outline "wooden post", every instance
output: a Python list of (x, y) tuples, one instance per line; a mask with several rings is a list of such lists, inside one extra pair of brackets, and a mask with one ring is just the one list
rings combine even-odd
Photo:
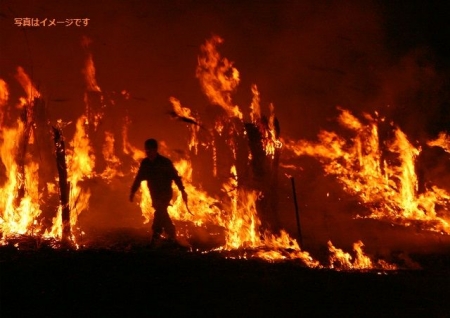
[(70, 218), (69, 195), (69, 185), (67, 179), (67, 168), (65, 158), (65, 146), (63, 138), (61, 129), (53, 127), (54, 140), (56, 152), (56, 160), (59, 179), (60, 198), (62, 209), (62, 242), (68, 242), (70, 238)]
[(294, 207), (295, 207), (296, 220), (298, 235), (300, 246), (302, 249), (303, 247), (302, 234), (301, 230), (299, 214), (299, 211), (297, 199), (296, 190), (294, 177), (290, 176), (289, 178), (290, 178), (292, 186), (293, 194)]

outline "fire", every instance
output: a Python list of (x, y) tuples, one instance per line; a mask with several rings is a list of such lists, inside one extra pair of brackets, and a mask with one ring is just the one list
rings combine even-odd
[[(212, 104), (222, 107), (228, 117), (215, 118), (214, 130), (208, 131), (208, 147), (212, 147), (214, 166), (213, 176), (218, 176), (218, 160), (221, 141), (230, 150), (225, 175), (229, 171), (229, 177), (222, 185), (222, 192), (213, 196), (199, 186), (193, 185), (191, 161), (189, 157), (178, 158), (173, 162), (183, 179), (189, 202), (183, 202), (181, 194), (174, 186), (174, 196), (168, 211), (175, 221), (184, 222), (206, 229), (211, 225), (223, 229), (224, 243), (216, 250), (241, 253), (242, 257), (256, 257), (269, 261), (298, 259), (310, 267), (324, 267), (307, 252), (283, 229), (278, 235), (262, 229), (257, 207), (263, 191), (243, 182), (237, 168), (240, 151), (244, 148), (246, 132), (242, 113), (238, 105), (234, 104), (231, 97), (239, 83), (239, 72), (228, 59), (221, 57), (216, 47), (224, 41), (215, 35), (201, 47), (196, 74), (204, 93)], [(387, 210), (398, 218), (408, 219), (422, 217), (434, 222), (440, 220), (438, 216), (430, 213), (440, 201), (430, 197), (438, 192), (443, 201), (447, 193), (434, 190), (420, 195), (416, 193), (414, 166), (414, 159), (418, 152), (398, 129), (395, 139), (389, 146), (389, 151), (397, 154), (400, 166), (390, 167), (383, 162), (376, 127), (376, 120), (366, 115), (369, 125), (364, 125), (348, 112), (343, 110), (339, 119), (342, 125), (356, 134), (352, 146), (348, 148), (348, 142), (334, 133), (322, 132), (319, 138), (322, 143), (314, 144), (304, 141), (289, 144), (289, 149), (300, 155), (306, 154), (316, 156), (323, 162), (327, 173), (337, 174), (340, 180), (351, 193), (360, 195), (365, 203), (382, 202), (372, 213), (372, 217)], [(96, 131), (104, 112), (103, 95), (95, 77), (95, 68), (92, 55), (88, 50), (90, 40), (84, 37), (83, 44), (87, 52), (83, 73), (86, 81), (86, 113), (77, 120), (75, 134), (66, 152), (67, 180), (69, 184), (69, 201), (71, 238), (74, 243), (79, 214), (89, 209), (90, 191), (84, 180), (100, 177), (105, 183), (123, 174), (119, 169), (122, 163), (114, 150), (116, 141), (113, 131), (104, 131), (104, 144), (96, 149), (90, 139), (92, 131)], [(0, 189), (0, 227), (3, 243), (9, 235), (40, 232), (39, 216), (38, 165), (24, 156), (23, 174), (17, 158), (21, 148), (17, 141), (22, 139), (30, 122), (28, 117), (26, 122), (18, 120), (15, 128), (1, 127), (1, 159), (6, 169), (6, 181)], [(254, 84), (251, 88), (253, 97), (250, 107), (250, 125), (256, 126), (256, 134), (260, 133), (263, 150), (262, 154), (273, 159), (278, 149), (283, 146), (279, 136), (279, 128), (273, 104), (269, 105), (269, 119), (261, 114), (260, 93)], [(341, 262), (340, 268), (350, 269), (387, 268), (387, 263), (375, 263), (362, 252), (362, 241), (354, 244), (355, 258), (328, 243), (331, 254), (330, 267), (337, 268), (337, 263)], [(198, 150), (200, 129), (199, 121), (190, 109), (182, 106), (178, 99), (170, 97), (175, 116), (188, 123), (191, 134), (188, 147), (196, 155)], [(127, 116), (122, 131), (123, 153), (134, 160), (130, 170), (136, 172), (138, 162), (145, 157), (145, 152), (132, 145), (128, 139), (130, 120)], [(20, 102), (30, 111), (33, 99), (40, 96), (23, 70), (19, 67), (17, 77), (28, 94), (28, 99)], [(153, 218), (151, 197), (144, 181), (141, 187), (141, 199), (139, 203), (146, 224)], [(46, 231), (44, 237), (62, 238), (62, 217), (63, 207), (60, 206), (51, 231)], [(96, 154), (100, 152), (105, 160), (106, 168), (100, 175), (94, 173)], [(0, 108), (7, 104), (8, 97), (6, 83), (0, 80)], [(164, 142), (160, 140), (160, 150), (164, 156), (171, 157)], [(53, 183), (47, 183), (48, 194), (57, 191)], [(22, 196), (18, 195), (20, 188), (26, 189)], [(129, 94), (122, 90), (122, 95), (129, 99)], [(97, 97), (102, 105), (95, 105)]]
[[(31, 234), (39, 232), (39, 224), (37, 224), (37, 219), (41, 212), (39, 205), (39, 196), (37, 186), (37, 175), (38, 165), (31, 161), (27, 161), (24, 170), (24, 175), (20, 174), (20, 169), (16, 159), (19, 152), (19, 140), (21, 140), (24, 132), (24, 125), (22, 121), (18, 120), (15, 128), (2, 128), (1, 133), (1, 137), (2, 141), (0, 145), (1, 160), (6, 169), (6, 175), (7, 179), (0, 189), (0, 210), (2, 213), (0, 217), (0, 226), (3, 241), (9, 236), (19, 234)], [(19, 196), (19, 188), (23, 188), (25, 191), (23, 195)]]
[(121, 163), (119, 159), (114, 152), (114, 148), (115, 140), (113, 133), (106, 131), (105, 134), (105, 141), (102, 149), (102, 153), (107, 165), (104, 171), (102, 172), (101, 177), (109, 183), (114, 177), (119, 176), (123, 176), (123, 173), (118, 170)]
[(89, 46), (92, 42), (92, 40), (85, 36), (82, 39), (82, 46), (85, 48), (87, 55), (85, 62), (85, 66), (83, 70), (83, 73), (85, 77), (85, 82), (87, 86), (87, 90), (90, 91), (97, 92), (101, 92), (101, 90), (97, 83), (96, 78), (96, 74), (95, 76), (96, 71), (93, 59), (92, 53), (87, 50), (89, 50)]
[(40, 94), (38, 90), (36, 89), (32, 83), (31, 79), (29, 77), (25, 72), (23, 68), (19, 66), (17, 69), (17, 72), (15, 76), (23, 88), (27, 95), (28, 96), (27, 101), (31, 104), (34, 99), (35, 98), (39, 98)]
[(18, 67), (16, 77), (19, 82), (28, 95), (28, 99), (21, 98), (20, 101), (25, 108), (21, 117), (10, 127), (3, 123), (4, 117), (3, 109), (7, 105), (9, 97), (8, 87), (4, 81), (0, 79), (0, 120), (0, 135), (1, 133), (0, 144), (1, 160), (5, 168), (5, 174), (6, 180), (0, 188), (0, 231), (2, 236), (1, 241), (4, 243), (7, 237), (22, 234), (27, 234), (31, 235), (38, 234), (41, 228), (37, 218), (42, 212), (39, 205), (38, 176), (39, 165), (33, 161), (27, 150), (29, 144), (33, 144), (32, 115), (33, 100), (41, 95), (33, 85), (29, 77), (21, 67)]
[(432, 146), (436, 146), (441, 148), (447, 152), (448, 153), (450, 153), (450, 138), (446, 133), (442, 132), (441, 132), (435, 140), (431, 140), (427, 142), (427, 145)]
[[(76, 127), (76, 131), (72, 141), (70, 143), (71, 149), (67, 149), (66, 154), (66, 161), (68, 169), (67, 173), (70, 192), (69, 193), (70, 224), (72, 231), (72, 239), (75, 243), (74, 230), (77, 224), (79, 214), (89, 208), (90, 190), (83, 187), (80, 183), (86, 178), (92, 178), (94, 175), (93, 171), (95, 164), (95, 159), (88, 135), (86, 133), (87, 116), (82, 116), (77, 120)], [(57, 237), (62, 238), (62, 218), (61, 216), (62, 210), (60, 205), (57, 216), (53, 219), (53, 226), (50, 232), (46, 232), (46, 236)]]
[(341, 249), (337, 248), (333, 245), (331, 241), (328, 241), (328, 248), (330, 253), (329, 260), (330, 264), (330, 268), (340, 270), (353, 270), (357, 269), (360, 270), (375, 269), (392, 270), (397, 269), (397, 267), (382, 260), (380, 260), (374, 265), (372, 261), (367, 255), (366, 256), (361, 248), (365, 245), (360, 241), (353, 243), (353, 249), (355, 253), (354, 259), (350, 254), (345, 252)]
[(90, 190), (83, 190), (78, 183), (86, 178), (91, 178), (93, 175), (93, 171), (95, 164), (95, 159), (88, 135), (86, 134), (85, 127), (87, 119), (85, 116), (81, 116), (76, 123), (76, 131), (73, 140), (70, 144), (73, 148), (73, 151), (68, 156), (68, 180), (70, 184), (70, 205), (72, 213), (71, 214), (71, 226), (76, 226), (78, 215), (89, 207)]
[(0, 107), (2, 107), (6, 106), (9, 98), (9, 94), (8, 87), (7, 83), (2, 79), (0, 79)]
[[(398, 127), (394, 127), (394, 138), (387, 143), (387, 149), (381, 149), (378, 135), (377, 120), (369, 115), (364, 115), (369, 124), (364, 125), (348, 111), (341, 109), (341, 114), (338, 119), (339, 123), (345, 128), (353, 132), (355, 136), (349, 141), (333, 132), (321, 131), (318, 136), (319, 141), (315, 143), (303, 140), (289, 143), (286, 147), (298, 155), (308, 155), (318, 158), (323, 165), (326, 174), (335, 175), (344, 186), (345, 190), (353, 195), (357, 195), (371, 210), (370, 218), (382, 219), (395, 223), (406, 225), (419, 221), (422, 228), (435, 231), (450, 233), (450, 226), (445, 216), (439, 215), (437, 211), (437, 205), (446, 205), (450, 197), (447, 192), (434, 186), (423, 193), (417, 191), (418, 183), (415, 171), (415, 159), (421, 151), (408, 141), (407, 137)], [(382, 159), (384, 152), (396, 158), (391, 161)]]
[(201, 47), (201, 55), (198, 59), (198, 64), (196, 72), (196, 76), (200, 81), (201, 86), (205, 94), (212, 104), (222, 107), (230, 117), (236, 117), (240, 119), (243, 117), (242, 113), (237, 105), (233, 105), (231, 94), (234, 92), (240, 81), (239, 76), (239, 72), (228, 59), (221, 57), (216, 48), (219, 44), (223, 43), (223, 39), (217, 36), (214, 36)]
[[(137, 148), (130, 143), (128, 137), (128, 128), (131, 123), (130, 119), (126, 116), (125, 121), (125, 122), (122, 128), (122, 140), (123, 148), (122, 150), (124, 154), (129, 155), (133, 158), (133, 160), (137, 162), (142, 159), (145, 158), (145, 152), (138, 148)], [(134, 172), (138, 171), (136, 167), (133, 171)]]
[(188, 144), (189, 150), (194, 150), (194, 154), (198, 152), (198, 145), (199, 141), (198, 138), (198, 134), (201, 126), (197, 123), (197, 119), (192, 116), (191, 110), (187, 107), (183, 107), (178, 99), (174, 98), (175, 97), (170, 97), (169, 101), (172, 103), (175, 115), (180, 118), (186, 122), (191, 123), (191, 125), (189, 125), (190, 137)]
[(251, 87), (252, 94), (253, 96), (252, 101), (250, 107), (250, 114), (251, 122), (255, 124), (259, 123), (261, 116), (260, 95), (260, 94), (258, 90), (257, 85), (253, 84)]

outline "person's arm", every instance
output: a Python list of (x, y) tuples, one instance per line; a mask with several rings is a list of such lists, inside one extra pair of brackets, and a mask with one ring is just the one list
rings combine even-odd
[(180, 191), (182, 194), (183, 201), (187, 202), (187, 194), (184, 187), (182, 179), (178, 172), (174, 166), (173, 163), (171, 163), (173, 174), (172, 178)]
[(129, 198), (130, 202), (133, 202), (134, 196), (136, 192), (139, 188), (141, 183), (144, 179), (143, 168), (143, 162), (141, 162), (139, 169), (133, 183), (131, 187)]

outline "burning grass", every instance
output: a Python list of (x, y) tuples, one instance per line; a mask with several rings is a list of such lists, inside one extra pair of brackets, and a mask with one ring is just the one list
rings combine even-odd
[[(206, 96), (212, 105), (222, 107), (223, 113), (215, 118), (213, 127), (205, 128), (198, 117), (175, 97), (170, 98), (174, 116), (189, 125), (188, 147), (191, 155), (175, 156), (162, 140), (161, 149), (164, 155), (171, 157), (184, 182), (190, 200), (186, 206), (176, 189), (169, 212), (178, 225), (178, 236), (186, 241), (191, 248), (205, 253), (219, 253), (227, 258), (251, 259), (256, 258), (271, 262), (297, 260), (308, 267), (344, 270), (395, 270), (397, 266), (381, 259), (374, 260), (363, 252), (363, 242), (358, 241), (353, 244), (353, 255), (336, 247), (328, 241), (328, 262), (319, 262), (283, 229), (272, 230), (263, 217), (261, 201), (266, 200), (273, 211), (280, 152), (282, 148), (296, 156), (312, 156), (320, 161), (326, 174), (336, 176), (345, 191), (354, 196), (370, 209), (370, 215), (364, 217), (406, 225), (419, 223), (422, 229), (450, 234), (450, 227), (446, 207), (450, 198), (445, 190), (432, 186), (419, 193), (415, 161), (421, 149), (412, 145), (405, 134), (397, 127), (392, 127), (393, 137), (383, 145), (378, 136), (378, 126), (385, 120), (364, 113), (364, 123), (348, 111), (342, 108), (338, 121), (350, 134), (351, 138), (345, 138), (334, 132), (321, 131), (316, 142), (303, 140), (282, 142), (279, 135), (280, 131), (273, 104), (269, 105), (269, 117), (262, 116), (259, 93), (255, 84), (251, 88), (253, 96), (249, 114), (250, 122), (244, 122), (244, 111), (232, 101), (232, 94), (239, 83), (239, 72), (229, 60), (220, 56), (216, 47), (224, 41), (218, 37), (213, 37), (201, 46), (196, 75)], [(75, 123), (75, 133), (66, 152), (65, 161), (67, 166), (68, 208), (70, 212), (70, 240), (78, 248), (90, 248), (100, 243), (91, 237), (86, 236), (79, 221), (81, 213), (88, 215), (92, 196), (89, 180), (110, 186), (115, 179), (128, 183), (144, 153), (128, 140), (129, 118), (125, 115), (120, 132), (100, 124), (106, 120), (108, 107), (119, 101), (107, 102), (96, 80), (93, 56), (88, 52), (84, 71), (86, 82), (85, 111)], [(2, 244), (20, 247), (20, 234), (25, 242), (34, 237), (37, 246), (45, 245), (57, 248), (64, 235), (63, 205), (59, 206), (50, 228), (43, 227), (42, 210), (50, 196), (61, 196), (62, 186), (58, 192), (39, 189), (40, 178), (51, 179), (46, 183), (47, 189), (56, 188), (57, 177), (39, 175), (40, 167), (29, 148), (33, 145), (37, 127), (46, 126), (47, 122), (37, 122), (35, 104), (41, 102), (40, 95), (20, 67), (17, 76), (29, 96), (21, 103), (22, 117), (12, 124), (2, 120), (0, 145), (6, 180), (0, 188), (0, 231)], [(192, 157), (203, 151), (211, 155), (213, 163), (212, 171), (202, 171), (208, 178), (223, 177), (219, 191), (209, 191), (193, 181)], [(147, 187), (142, 183), (139, 206), (146, 224), (152, 221), (153, 209)], [(2, 80), (0, 87), (1, 107), (8, 103), (7, 87)], [(198, 241), (206, 242), (207, 249), (196, 246)]]

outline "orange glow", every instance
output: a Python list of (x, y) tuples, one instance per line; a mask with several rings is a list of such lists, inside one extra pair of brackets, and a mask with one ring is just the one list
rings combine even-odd
[[(6, 106), (9, 99), (9, 92), (7, 83), (4, 80), (0, 79), (0, 107)], [(1, 113), (3, 111), (1, 110), (0, 110)]]
[(362, 203), (366, 204), (371, 211), (370, 217), (408, 226), (414, 222), (419, 224), (421, 229), (450, 233), (450, 227), (448, 217), (444, 212), (437, 213), (437, 205), (447, 205), (450, 195), (444, 190), (433, 186), (422, 193), (417, 192), (417, 177), (415, 171), (415, 159), (420, 152), (420, 148), (415, 148), (408, 140), (406, 135), (398, 128), (394, 127), (394, 138), (387, 143), (387, 152), (396, 156), (394, 162), (382, 160), (382, 152), (378, 135), (377, 120), (368, 115), (364, 115), (369, 124), (363, 124), (347, 110), (341, 109), (341, 114), (338, 119), (339, 123), (347, 129), (353, 132), (354, 137), (348, 140), (333, 132), (321, 131), (318, 136), (319, 141), (315, 143), (303, 140), (289, 143), (286, 147), (298, 155), (307, 155), (315, 157), (322, 163), (326, 174), (335, 175), (344, 186), (344, 190), (351, 194), (359, 197)]
[[(37, 219), (41, 212), (39, 205), (38, 180), (37, 176), (38, 164), (31, 161), (26, 161), (25, 166), (25, 175), (20, 174), (16, 159), (19, 149), (19, 142), (23, 135), (24, 129), (24, 125), (22, 121), (18, 120), (15, 128), (1, 128), (1, 142), (0, 146), (1, 160), (6, 170), (7, 181), (0, 189), (0, 228), (2, 235), (1, 240), (4, 244), (7, 237), (18, 234), (37, 234), (40, 229)], [(18, 191), (21, 186), (26, 190), (22, 198), (18, 198)]]
[(328, 248), (330, 253), (329, 260), (330, 264), (330, 268), (340, 270), (360, 270), (375, 269), (392, 270), (397, 269), (397, 267), (382, 260), (379, 261), (375, 264), (373, 264), (372, 260), (362, 251), (363, 243), (359, 241), (353, 244), (353, 249), (355, 253), (354, 259), (350, 254), (345, 252), (341, 249), (334, 247), (331, 241), (328, 241)]
[(38, 90), (34, 87), (31, 80), (22, 67), (19, 66), (17, 69), (17, 74), (16, 72), (15, 77), (19, 82), (27, 95), (28, 99), (27, 97), (28, 103), (30, 103), (31, 104), (34, 98), (39, 98), (40, 94)]
[(436, 146), (441, 148), (447, 152), (448, 153), (450, 153), (450, 138), (446, 133), (442, 132), (441, 132), (435, 140), (428, 141), (427, 144), (427, 145), (432, 146)]
[(201, 54), (198, 58), (198, 65), (196, 71), (196, 76), (199, 80), (203, 91), (213, 105), (217, 105), (223, 108), (230, 117), (235, 117), (242, 119), (243, 115), (238, 106), (233, 104), (231, 95), (235, 90), (239, 83), (239, 72), (228, 59), (221, 57), (216, 48), (219, 44), (223, 43), (223, 39), (217, 36), (213, 36), (210, 40), (207, 40), (205, 44), (201, 46)]
[(101, 92), (101, 90), (97, 83), (96, 78), (96, 74), (95, 76), (96, 71), (94, 63), (92, 54), (89, 50), (89, 46), (92, 42), (92, 41), (89, 37), (83, 36), (81, 43), (84, 48), (85, 49), (87, 54), (85, 62), (84, 68), (82, 71), (85, 77), (85, 82), (87, 86), (87, 91), (100, 92)]
[(104, 158), (106, 162), (106, 169), (102, 172), (101, 177), (107, 181), (105, 182), (110, 182), (114, 177), (119, 176), (123, 176), (122, 172), (118, 170), (121, 164), (120, 159), (115, 155), (114, 150), (115, 139), (113, 133), (106, 131), (105, 134), (105, 140), (103, 145), (102, 152)]
[(253, 96), (252, 101), (250, 107), (250, 114), (251, 122), (255, 124), (259, 123), (259, 122), (261, 118), (260, 96), (260, 94), (256, 85), (254, 83), (251, 88), (252, 94)]
[(170, 97), (169, 100), (172, 104), (175, 114), (181, 118), (192, 123), (188, 127), (190, 132), (190, 136), (188, 144), (189, 150), (193, 150), (196, 155), (198, 151), (198, 135), (200, 127), (197, 123), (197, 119), (193, 117), (190, 109), (182, 106), (179, 100), (173, 97)]
[[(70, 149), (66, 149), (66, 160), (68, 171), (68, 180), (70, 187), (69, 197), (70, 219), (70, 224), (72, 232), (72, 241), (77, 242), (74, 234), (78, 219), (79, 214), (89, 209), (89, 200), (91, 195), (90, 190), (83, 187), (79, 183), (85, 179), (93, 177), (93, 171), (95, 164), (95, 159), (88, 135), (85, 130), (87, 120), (87, 116), (82, 116), (77, 120), (76, 127), (76, 131), (72, 141), (70, 143)], [(57, 215), (53, 220), (53, 226), (50, 232), (45, 233), (46, 236), (62, 238), (62, 230), (61, 207), (60, 207)]]

